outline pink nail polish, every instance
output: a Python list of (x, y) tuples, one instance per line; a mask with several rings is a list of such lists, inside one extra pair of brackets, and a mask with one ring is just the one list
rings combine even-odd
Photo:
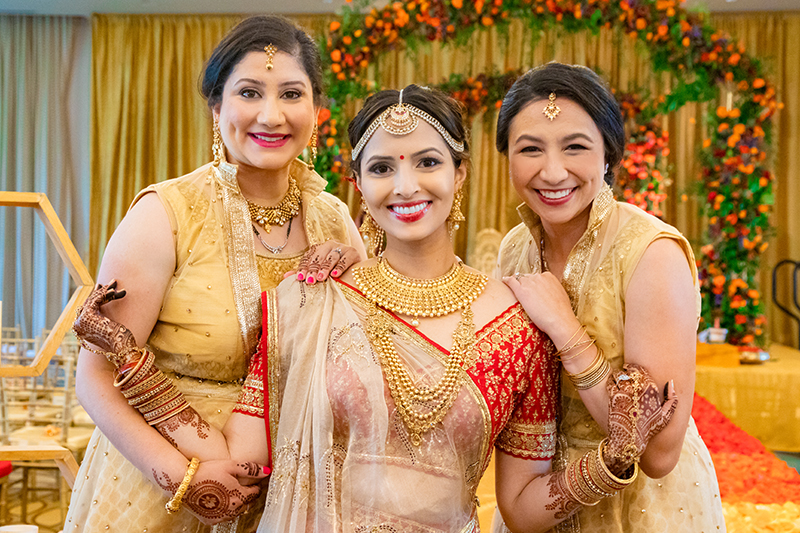
[(331, 272), (331, 276), (336, 277), (340, 276), (339, 275), (339, 271), (338, 270), (334, 270)]
[(297, 275), (297, 279), (298, 281), (302, 281), (306, 278), (305, 277), (303, 273), (298, 273)]
[(313, 275), (310, 275), (306, 280), (307, 283), (310, 284), (314, 284), (316, 280), (315, 279)]
[(270, 475), (272, 470), (271, 469), (270, 467), (266, 466), (264, 466), (262, 470), (265, 475)]

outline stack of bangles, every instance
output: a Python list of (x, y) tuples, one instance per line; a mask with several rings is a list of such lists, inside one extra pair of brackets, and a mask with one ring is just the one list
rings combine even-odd
[(188, 489), (189, 485), (199, 466), (199, 459), (195, 457), (191, 459), (184, 477), (174, 495), (166, 504), (166, 509), (169, 514), (176, 513), (180, 508), (184, 495)]
[(183, 395), (166, 375), (153, 364), (155, 358), (152, 352), (143, 350), (143, 356), (135, 362), (125, 364), (119, 369), (113, 385), (120, 389), (130, 405), (139, 410), (147, 423), (154, 426), (178, 414), (190, 406)]
[[(584, 390), (589, 389), (603, 382), (607, 377), (611, 371), (611, 367), (604, 357), (603, 351), (597, 346), (597, 352), (595, 357), (591, 364), (584, 370), (576, 374), (567, 373), (570, 380), (578, 390)], [(585, 326), (581, 325), (567, 342), (564, 347), (557, 351), (555, 355), (560, 361), (567, 361), (578, 357), (592, 347), (595, 343), (595, 339), (590, 336), (586, 331)], [(583, 349), (566, 357), (564, 354), (583, 346)], [(578, 340), (573, 344), (571, 344), (576, 335)], [(586, 333), (585, 339), (583, 334)]]
[(604, 439), (596, 450), (588, 452), (579, 459), (569, 463), (564, 472), (566, 479), (566, 486), (570, 496), (573, 500), (585, 506), (594, 506), (604, 498), (612, 496), (617, 492), (633, 484), (638, 474), (638, 463), (634, 463), (628, 472), (632, 471), (628, 477), (623, 479), (616, 476), (609, 470), (603, 459), (603, 449), (608, 439)]

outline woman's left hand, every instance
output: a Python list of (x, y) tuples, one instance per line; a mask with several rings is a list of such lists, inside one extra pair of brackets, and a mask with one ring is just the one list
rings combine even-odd
[(623, 472), (642, 456), (650, 440), (667, 426), (678, 404), (673, 382), (669, 382), (664, 389), (664, 402), (661, 401), (658, 386), (645, 368), (637, 364), (627, 363), (622, 370), (613, 371), (608, 379), (606, 386), (609, 397), (608, 432), (609, 442), (605, 450), (604, 458), (611, 471)]
[(339, 277), (351, 266), (362, 259), (357, 249), (353, 247), (330, 239), (326, 243), (312, 245), (301, 260), (296, 271), (288, 272), (284, 277), (295, 275), (299, 281), (304, 281), (309, 284), (313, 284), (318, 281), (322, 281), (329, 277)]
[(557, 278), (550, 271), (539, 274), (519, 274), (504, 277), (503, 280), (512, 291), (536, 326), (550, 337), (558, 348), (568, 341), (570, 335), (574, 333), (578, 323), (571, 306), (569, 298), (565, 290)]

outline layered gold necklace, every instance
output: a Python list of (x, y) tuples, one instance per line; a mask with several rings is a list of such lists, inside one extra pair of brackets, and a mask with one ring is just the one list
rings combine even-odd
[[(379, 258), (376, 265), (354, 269), (353, 275), (356, 286), (374, 306), (368, 312), (367, 334), (378, 353), (396, 408), (408, 431), (411, 444), (419, 447), (423, 434), (442, 421), (458, 395), (463, 382), (463, 366), (473, 350), (475, 330), (471, 303), (482, 293), (488, 278), (481, 274), (467, 272), (460, 260), (442, 277), (431, 279), (416, 279), (407, 277), (394, 270), (383, 258)], [(442, 316), (461, 309), (462, 316), (453, 334), (453, 345), (446, 361), (444, 374), (433, 387), (417, 386), (402, 361), (390, 336), (393, 330), (392, 322), (377, 306), (402, 314), (414, 316), (413, 325), (418, 325), (417, 317), (431, 317)]]
[(289, 186), (287, 192), (278, 204), (274, 206), (263, 206), (247, 200), (248, 207), (251, 220), (257, 223), (263, 227), (268, 234), (271, 230), (271, 226), (282, 226), (300, 213), (301, 199), (301, 193), (293, 176), (289, 175)]

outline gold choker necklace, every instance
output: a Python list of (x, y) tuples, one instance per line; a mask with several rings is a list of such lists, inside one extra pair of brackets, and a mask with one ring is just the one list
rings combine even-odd
[[(464, 379), (464, 363), (471, 359), (475, 338), (474, 316), (470, 305), (482, 292), (487, 282), (487, 276), (467, 272), (460, 260), (444, 276), (430, 280), (408, 278), (393, 270), (383, 258), (379, 258), (377, 265), (354, 269), (353, 274), (356, 285), (373, 305), (368, 312), (367, 333), (378, 354), (396, 408), (407, 429), (411, 443), (415, 446), (421, 445), (422, 435), (441, 422), (457, 397)], [(397, 313), (413, 315), (412, 325), (418, 325), (417, 316), (430, 317), (448, 314), (458, 309), (462, 309), (462, 316), (453, 334), (453, 345), (446, 361), (444, 374), (433, 387), (417, 386), (402, 361), (390, 336), (393, 330), (392, 322), (377, 306), (385, 307)]]
[(248, 207), (251, 220), (261, 225), (268, 234), (271, 230), (271, 226), (282, 226), (300, 213), (301, 197), (300, 191), (295, 179), (289, 174), (289, 186), (287, 192), (278, 204), (274, 206), (263, 206), (247, 200)]
[(487, 277), (482, 274), (468, 272), (459, 258), (444, 276), (431, 279), (417, 279), (404, 276), (392, 268), (381, 256), (375, 266), (361, 267), (353, 270), (353, 277), (357, 286), (368, 300), (395, 313), (412, 316), (411, 324), (416, 327), (419, 323), (417, 317), (439, 317), (467, 307), (480, 295), (487, 283)]

